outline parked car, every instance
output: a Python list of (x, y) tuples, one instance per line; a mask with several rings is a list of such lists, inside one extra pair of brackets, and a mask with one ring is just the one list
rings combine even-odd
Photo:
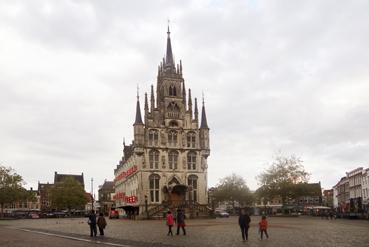
[(118, 210), (112, 209), (111, 210), (109, 214), (109, 219), (114, 219), (112, 218), (119, 219), (119, 214)]
[(29, 218), (34, 219), (39, 219), (40, 217), (41, 216), (37, 213), (30, 213), (29, 216)]
[(224, 211), (215, 211), (215, 216), (217, 217), (224, 218), (228, 218), (229, 217), (229, 213), (228, 213)]

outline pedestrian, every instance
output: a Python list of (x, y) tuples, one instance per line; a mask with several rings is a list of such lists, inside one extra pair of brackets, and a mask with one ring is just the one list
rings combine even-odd
[(173, 214), (174, 218), (174, 222), (176, 225), (177, 215), (178, 209), (175, 209), (174, 212), (174, 216)]
[(97, 234), (96, 219), (96, 215), (94, 210), (91, 210), (88, 221), (88, 223), (90, 227), (90, 234), (91, 238), (92, 236), (96, 236)]
[(98, 225), (100, 235), (103, 236), (104, 234), (104, 230), (107, 224), (107, 223), (103, 215), (103, 213), (100, 213), (97, 221), (97, 227)]
[(177, 223), (177, 231), (176, 235), (179, 235), (180, 229), (181, 228), (182, 228), (183, 234), (184, 235), (186, 235), (185, 224), (185, 220), (184, 222), (185, 217), (184, 212), (180, 209), (178, 209), (177, 212), (176, 225)]
[(239, 217), (239, 224), (241, 231), (243, 241), (247, 241), (248, 239), (248, 233), (250, 222), (251, 220), (249, 216), (245, 211), (245, 209), (241, 209), (241, 211)]
[(266, 220), (266, 216), (263, 215), (261, 221), (259, 223), (259, 231), (261, 235), (261, 237), (260, 235), (262, 241), (263, 237), (263, 233), (265, 233), (266, 237), (269, 238), (267, 231), (268, 225), (268, 221)]
[(166, 223), (168, 227), (168, 231), (167, 235), (169, 236), (169, 235), (173, 236), (172, 229), (172, 228), (174, 224), (174, 218), (172, 213), (170, 212), (172, 211), (168, 211), (166, 217)]

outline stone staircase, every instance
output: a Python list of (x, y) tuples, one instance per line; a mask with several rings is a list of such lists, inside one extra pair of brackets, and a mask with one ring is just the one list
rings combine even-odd
[(186, 200), (187, 201), (176, 201), (164, 203), (158, 205), (149, 209), (147, 215), (151, 218), (163, 218), (168, 210), (170, 210), (173, 212), (178, 209), (180, 209), (184, 210), (187, 217), (192, 218), (207, 218), (212, 217), (213, 213), (212, 209), (206, 205)]

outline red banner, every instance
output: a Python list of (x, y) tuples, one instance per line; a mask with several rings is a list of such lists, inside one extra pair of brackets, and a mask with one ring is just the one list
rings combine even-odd
[(116, 193), (113, 197), (113, 200), (117, 201), (117, 200), (126, 202), (127, 203), (136, 203), (138, 199), (137, 196), (126, 196), (125, 193), (121, 192)]
[(124, 171), (117, 176), (116, 177), (114, 180), (114, 182), (116, 182), (125, 178), (133, 174), (138, 170), (136, 165), (133, 166), (126, 171)]

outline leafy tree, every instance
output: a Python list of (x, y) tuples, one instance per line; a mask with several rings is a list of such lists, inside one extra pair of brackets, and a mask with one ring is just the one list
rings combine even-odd
[(83, 209), (87, 201), (87, 200), (83, 186), (74, 178), (68, 177), (62, 181), (57, 183), (50, 189), (49, 193), (52, 207), (59, 210), (68, 209), (69, 213), (73, 209)]
[(235, 206), (235, 202), (237, 202), (241, 205), (246, 206), (244, 205), (249, 205), (254, 201), (253, 196), (246, 184), (245, 180), (242, 177), (235, 174), (226, 177), (220, 180), (220, 182), (213, 190), (213, 196), (216, 201), (220, 202), (227, 201), (232, 203), (233, 211)]
[(34, 199), (32, 195), (25, 190), (22, 186), (24, 182), (21, 176), (16, 173), (11, 167), (0, 166), (0, 201), (1, 211), (0, 216), (3, 217), (3, 209), (5, 204), (17, 202), (22, 200), (33, 199)]
[(287, 157), (279, 154), (272, 163), (269, 168), (257, 176), (257, 178), (261, 186), (256, 192), (259, 198), (264, 198), (265, 202), (266, 201), (279, 196), (282, 200), (283, 205), (289, 199), (293, 199), (298, 197), (302, 195), (308, 195), (308, 187), (306, 183), (308, 182), (310, 174), (304, 170), (301, 159), (293, 155)]

